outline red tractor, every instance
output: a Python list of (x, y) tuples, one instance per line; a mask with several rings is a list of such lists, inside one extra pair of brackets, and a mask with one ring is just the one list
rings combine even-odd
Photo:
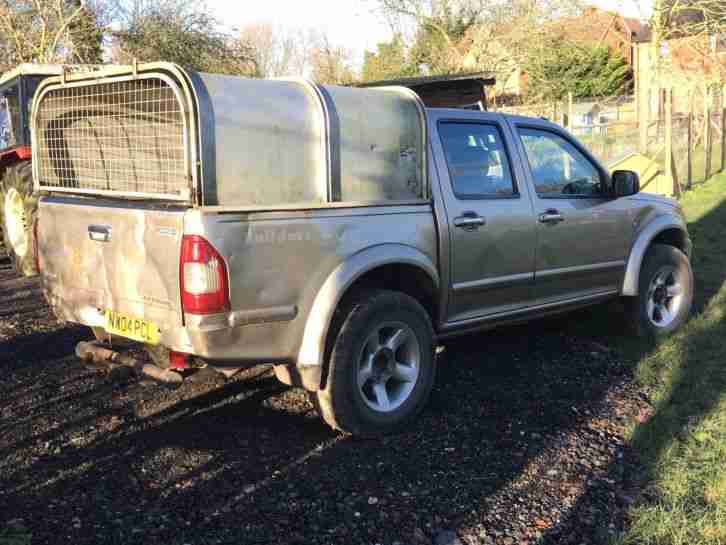
[(22, 64), (12, 70), (7, 72), (0, 77), (0, 258), (4, 250), (16, 272), (22, 275), (31, 276), (37, 272), (34, 257), (34, 239), (33, 228), (37, 207), (37, 197), (33, 191), (31, 156), (30, 114), (33, 98), (38, 85), (46, 78), (61, 75), (64, 71), (93, 70), (93, 66), (78, 66), (37, 64)]
[(30, 111), (34, 94), (38, 86), (43, 79), (61, 74), (63, 70), (63, 65), (23, 64), (4, 74), (0, 79), (0, 232), (5, 251), (14, 269), (20, 274), (28, 276), (36, 274), (33, 247), (33, 226), (37, 205), (37, 198), (34, 194), (31, 160)]

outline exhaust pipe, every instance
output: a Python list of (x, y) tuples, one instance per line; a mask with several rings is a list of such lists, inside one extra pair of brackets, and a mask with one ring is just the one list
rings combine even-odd
[(111, 369), (120, 368), (122, 367), (131, 369), (137, 373), (157, 381), (170, 388), (177, 388), (182, 385), (184, 379), (181, 374), (169, 369), (163, 369), (155, 365), (142, 362), (128, 355), (117, 352), (93, 342), (86, 342), (82, 341), (77, 344), (75, 351), (76, 355), (82, 360), (88, 362), (103, 365)]

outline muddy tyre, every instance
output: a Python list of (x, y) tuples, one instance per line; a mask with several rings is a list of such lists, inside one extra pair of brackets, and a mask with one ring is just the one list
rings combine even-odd
[(427, 401), (434, 383), (436, 368), (434, 334), (428, 313), (415, 299), (402, 293), (382, 290), (360, 292), (342, 311), (340, 326), (333, 342), (329, 359), (325, 388), (313, 394), (313, 401), (325, 422), (335, 429), (360, 436), (378, 436), (399, 430), (419, 414)]
[(667, 336), (681, 327), (688, 318), (692, 304), (694, 283), (692, 270), (687, 256), (679, 249), (669, 245), (654, 244), (648, 250), (643, 261), (639, 281), (639, 296), (625, 298), (625, 306), (631, 330), (639, 337), (655, 339)]
[(5, 250), (16, 272), (24, 276), (32, 276), (37, 274), (34, 255), (34, 231), (33, 227), (37, 214), (37, 197), (33, 192), (32, 167), (30, 161), (24, 161), (7, 167), (0, 183), (0, 220), (2, 224), (2, 233)]

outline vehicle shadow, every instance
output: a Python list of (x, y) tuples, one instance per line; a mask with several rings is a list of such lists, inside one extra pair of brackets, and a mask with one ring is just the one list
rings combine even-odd
[[(89, 337), (81, 327), (15, 337), (0, 344), (0, 366), (9, 379), (0, 386), (0, 525), (22, 517), (38, 542), (108, 543), (384, 543), (427, 543), (440, 528), (478, 532), (497, 543), (509, 534), (529, 494), (542, 503), (560, 501), (549, 497), (549, 471), (561, 471), (551, 453), (556, 448), (567, 448), (571, 435), (600, 433), (591, 425), (609, 406), (611, 394), (632, 382), (632, 363), (654, 348), (639, 342), (625, 343), (622, 355), (609, 349), (613, 339), (626, 335), (617, 306), (609, 305), (558, 318), (455, 339), (440, 358), (438, 379), (425, 413), (402, 434), (377, 440), (361, 440), (331, 431), (318, 418), (303, 391), (282, 387), (266, 368), (253, 369), (223, 385), (222, 379), (186, 384), (176, 393), (135, 380), (113, 381), (90, 372), (72, 355), (76, 343)], [(624, 526), (632, 497), (616, 497), (612, 482), (642, 485), (642, 476), (628, 473), (628, 461), (634, 454), (625, 446), (616, 462), (603, 466), (553, 524), (536, 538), (541, 543), (602, 542)], [(709, 366), (695, 365), (725, 334), (722, 323), (705, 325), (684, 344), (684, 374), (653, 417), (638, 428), (635, 436), (658, 455), (687, 425), (700, 420), (716, 403), (715, 395), (704, 396), (683, 412), (681, 393), (710, 378)], [(726, 229), (726, 209), (721, 206), (690, 227), (695, 241), (696, 311), (724, 302), (714, 297), (726, 277), (726, 255), (698, 255), (698, 237), (717, 236)], [(613, 501), (623, 509), (605, 513)]]
[[(616, 501), (621, 511), (618, 521), (610, 513), (600, 512), (593, 517), (592, 507), (602, 503), (602, 497), (613, 491), (608, 481), (622, 476), (622, 464), (613, 464), (602, 478), (594, 483), (571, 510), (567, 519), (547, 533), (542, 543), (606, 543), (616, 534), (625, 529), (628, 508), (636, 502), (656, 501), (657, 493), (650, 485), (656, 476), (658, 459), (678, 438), (685, 438), (718, 404), (726, 387), (722, 370), (723, 340), (726, 336), (726, 322), (718, 317), (726, 314), (726, 300), (720, 291), (726, 280), (726, 252), (720, 251), (720, 240), (726, 230), (726, 203), (722, 203), (688, 226), (694, 245), (693, 265), (695, 284), (694, 305), (688, 329), (665, 341), (673, 345), (672, 361), (648, 361), (650, 372), (662, 373), (667, 376), (673, 371), (673, 384), (666, 397), (658, 401), (653, 409), (641, 415), (632, 435), (632, 442), (638, 449), (630, 453), (640, 470), (628, 476), (624, 487), (632, 491), (619, 495)], [(650, 354), (656, 346), (650, 343), (634, 341), (624, 345), (629, 360), (636, 362)], [(585, 519), (589, 519), (591, 539), (583, 541), (579, 535), (569, 535), (569, 528)], [(600, 315), (600, 321), (593, 327), (614, 328), (605, 324), (605, 317)]]
[[(137, 382), (113, 383), (89, 375), (78, 361), (68, 357), (66, 370), (40, 366), (38, 374), (54, 373), (58, 391), (21, 390), (39, 377), (24, 373), (13, 403), (0, 400), (3, 421), (0, 438), (0, 521), (27, 517), (37, 543), (54, 543), (61, 534), (74, 543), (118, 542), (201, 543), (211, 542), (388, 543), (431, 539), (438, 529), (472, 525), (481, 512), (496, 512), (502, 491), (509, 488), (558, 440), (596, 413), (612, 385), (629, 379), (629, 369), (593, 347), (589, 338), (575, 338), (567, 332), (568, 320), (550, 320), (457, 339), (440, 358), (438, 380), (427, 410), (407, 431), (393, 437), (364, 441), (331, 431), (318, 418), (303, 391), (281, 387), (266, 369), (255, 369), (228, 383), (188, 384), (175, 393)], [(18, 341), (14, 350), (19, 361), (31, 357), (33, 344)], [(72, 351), (72, 341), (63, 341), (64, 350), (52, 354), (66, 358)], [(70, 371), (80, 380), (64, 384), (62, 377)]]

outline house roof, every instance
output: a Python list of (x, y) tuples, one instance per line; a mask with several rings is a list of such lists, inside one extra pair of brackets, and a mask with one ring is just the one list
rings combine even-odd
[[(586, 7), (580, 15), (556, 19), (549, 23), (550, 27), (569, 36), (581, 39), (586, 38), (592, 41), (601, 41), (608, 32), (612, 30), (624, 37), (627, 41), (634, 42), (647, 41), (650, 37), (650, 29), (648, 25), (636, 18), (626, 17), (617, 11), (602, 9), (594, 5)], [(601, 30), (606, 34), (594, 33), (591, 37), (586, 34), (593, 33), (600, 25), (608, 25)], [(618, 30), (612, 23), (617, 20), (622, 30)]]
[(650, 34), (650, 29), (648, 25), (642, 21), (634, 18), (626, 17), (621, 17), (621, 19), (628, 30), (638, 39)]

